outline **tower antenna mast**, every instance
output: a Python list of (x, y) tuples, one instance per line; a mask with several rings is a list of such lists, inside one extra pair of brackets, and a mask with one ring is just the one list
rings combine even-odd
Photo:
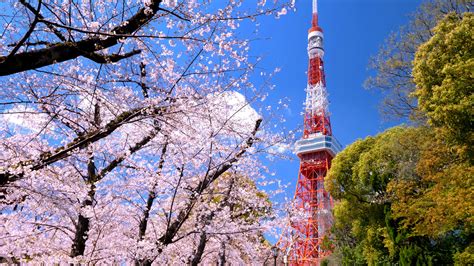
[(317, 0), (313, 0), (312, 3), (312, 13), (313, 17), (312, 22), (313, 26), (317, 26), (318, 24), (318, 2)]

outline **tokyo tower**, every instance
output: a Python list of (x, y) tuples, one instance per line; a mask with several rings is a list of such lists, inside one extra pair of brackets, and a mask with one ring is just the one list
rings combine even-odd
[(294, 203), (295, 213), (294, 217), (290, 217), (290, 223), (283, 233), (278, 245), (284, 255), (285, 263), (292, 265), (319, 265), (324, 257), (330, 254), (330, 250), (324, 240), (328, 235), (332, 222), (332, 199), (324, 186), (324, 179), (331, 166), (331, 159), (341, 150), (341, 146), (332, 135), (324, 70), (323, 58), (324, 54), (323, 44), (324, 34), (318, 23), (318, 17), (317, 0), (313, 0), (312, 24), (308, 34), (308, 51), (309, 61), (304, 120), (304, 130), (302, 138), (295, 145), (295, 152), (300, 160), (299, 174), (294, 197)]

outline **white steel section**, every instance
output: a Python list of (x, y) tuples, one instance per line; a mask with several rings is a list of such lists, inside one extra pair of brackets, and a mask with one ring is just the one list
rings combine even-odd
[(324, 51), (321, 49), (311, 49), (308, 51), (308, 55), (310, 59), (312, 59), (318, 57), (322, 58), (324, 55)]
[(305, 108), (306, 114), (311, 114), (311, 116), (324, 114), (329, 115), (329, 109), (328, 94), (326, 88), (322, 82), (318, 82), (317, 84), (313, 85), (308, 84), (306, 91), (307, 93)]
[(312, 59), (316, 57), (320, 57), (321, 58), (324, 56), (323, 41), (324, 36), (322, 32), (318, 31), (313, 31), (308, 34), (308, 55), (310, 59)]
[(318, 13), (317, 0), (313, 0), (312, 6), (313, 4), (312, 8), (313, 6), (313, 14), (317, 14)]

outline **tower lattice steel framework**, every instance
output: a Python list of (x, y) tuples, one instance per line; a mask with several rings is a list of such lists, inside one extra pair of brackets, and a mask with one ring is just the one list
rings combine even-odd
[(290, 265), (319, 265), (322, 259), (331, 253), (324, 238), (329, 236), (329, 230), (332, 223), (332, 217), (331, 210), (333, 205), (331, 197), (324, 187), (324, 179), (331, 165), (332, 158), (341, 150), (341, 146), (332, 135), (324, 70), (323, 58), (324, 54), (323, 43), (323, 30), (319, 27), (318, 20), (317, 0), (313, 0), (313, 11), (312, 24), (308, 34), (308, 52), (309, 60), (307, 93), (305, 106), (303, 138), (295, 143), (295, 152), (300, 160), (300, 166), (298, 180), (294, 197), (295, 216), (290, 218), (290, 223), (283, 233), (278, 245)]

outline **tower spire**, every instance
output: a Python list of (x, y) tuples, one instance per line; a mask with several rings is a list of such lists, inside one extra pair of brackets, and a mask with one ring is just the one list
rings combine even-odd
[(313, 16), (312, 21), (312, 25), (313, 27), (317, 27), (318, 25), (318, 2), (317, 0), (313, 0), (312, 5), (312, 14)]

